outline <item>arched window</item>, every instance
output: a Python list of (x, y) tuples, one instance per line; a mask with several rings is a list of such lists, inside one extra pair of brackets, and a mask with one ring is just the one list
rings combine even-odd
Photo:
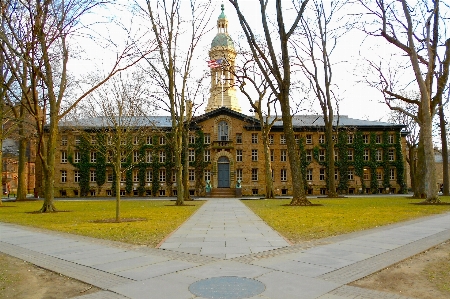
[(219, 140), (222, 141), (227, 141), (229, 140), (228, 135), (229, 137), (228, 126), (228, 125), (226, 121), (220, 121), (218, 125), (218, 132)]

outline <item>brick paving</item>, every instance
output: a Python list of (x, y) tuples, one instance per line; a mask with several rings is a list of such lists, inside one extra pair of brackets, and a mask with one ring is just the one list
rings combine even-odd
[[(80, 296), (76, 299), (172, 298), (216, 298), (213, 294), (197, 297), (188, 290), (194, 283), (210, 278), (224, 278), (232, 276), (247, 278), (264, 284), (265, 290), (252, 297), (263, 299), (309, 298), (332, 299), (357, 298), (407, 299), (403, 296), (346, 285), (450, 239), (450, 214), (438, 215), (350, 234), (290, 246), (279, 242), (281, 237), (267, 226), (236, 199), (209, 200), (204, 206), (206, 214), (201, 212), (197, 213), (158, 249), (53, 232), (10, 224), (0, 223), (0, 251), (50, 270), (83, 281), (103, 290), (96, 293)], [(231, 292), (229, 297), (221, 295), (223, 299), (233, 298)], [(239, 251), (239, 244), (244, 249)], [(228, 241), (221, 242), (221, 238)]]

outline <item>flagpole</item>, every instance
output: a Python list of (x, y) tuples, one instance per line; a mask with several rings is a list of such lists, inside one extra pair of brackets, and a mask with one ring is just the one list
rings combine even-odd
[(224, 105), (224, 69), (222, 65), (222, 69), (221, 67), (222, 71), (221, 79), (222, 91), (222, 108)]

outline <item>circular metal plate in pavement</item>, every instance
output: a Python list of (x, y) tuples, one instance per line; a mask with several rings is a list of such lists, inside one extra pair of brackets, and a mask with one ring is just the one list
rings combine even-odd
[(211, 299), (240, 299), (255, 296), (261, 293), (265, 290), (265, 285), (258, 281), (250, 278), (230, 276), (225, 276), (223, 277), (215, 277), (201, 280), (194, 283), (189, 286), (189, 291), (193, 294), (200, 297)]

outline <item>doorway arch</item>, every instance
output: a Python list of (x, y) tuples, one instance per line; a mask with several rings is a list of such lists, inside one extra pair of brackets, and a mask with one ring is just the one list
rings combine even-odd
[(223, 156), (218, 159), (217, 164), (218, 168), (218, 188), (230, 188), (230, 162), (228, 158), (229, 157)]

